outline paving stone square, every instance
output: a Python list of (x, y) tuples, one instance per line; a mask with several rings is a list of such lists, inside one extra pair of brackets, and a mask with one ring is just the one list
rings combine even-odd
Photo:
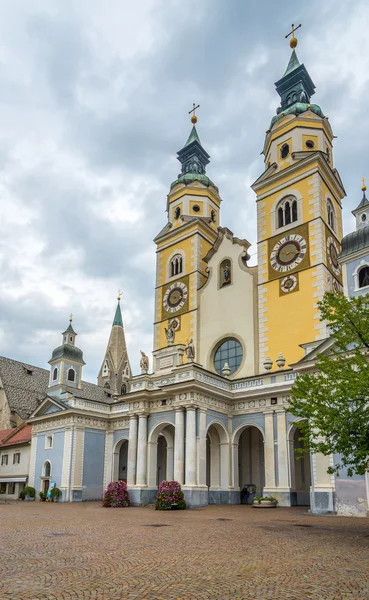
[(270, 599), (363, 600), (369, 598), (369, 519), (309, 516), (305, 508), (256, 509), (246, 506), (211, 506), (197, 510), (158, 512), (152, 507), (117, 509), (103, 509), (100, 503), (54, 504), (35, 502), (0, 503), (0, 598), (15, 600), (68, 600), (72, 599), (117, 600), (150, 599), (203, 600)]

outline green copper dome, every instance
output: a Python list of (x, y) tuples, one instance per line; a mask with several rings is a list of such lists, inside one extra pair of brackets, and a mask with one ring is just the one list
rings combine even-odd
[(65, 359), (70, 360), (84, 364), (83, 356), (83, 352), (78, 348), (70, 344), (64, 344), (54, 349), (50, 362), (60, 359)]
[(275, 123), (282, 118), (287, 115), (292, 114), (296, 116), (305, 112), (309, 110), (324, 119), (324, 115), (322, 109), (318, 105), (314, 104), (310, 104), (298, 102), (282, 111), (281, 108), (277, 115), (272, 118), (270, 128), (272, 128)]
[(369, 247), (369, 225), (368, 225), (344, 236), (341, 242), (341, 249), (340, 258), (342, 258), (362, 250)]

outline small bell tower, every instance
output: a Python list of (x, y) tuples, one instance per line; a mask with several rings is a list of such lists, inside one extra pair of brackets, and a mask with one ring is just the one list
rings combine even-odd
[(65, 392), (69, 390), (72, 392), (81, 388), (82, 376), (82, 369), (85, 364), (83, 357), (83, 352), (75, 345), (75, 341), (77, 334), (74, 330), (72, 324), (72, 315), (70, 315), (69, 324), (67, 328), (62, 334), (62, 345), (58, 347), (53, 351), (51, 359), (49, 360), (50, 368), (50, 375), (48, 392), (50, 395), (65, 396)]

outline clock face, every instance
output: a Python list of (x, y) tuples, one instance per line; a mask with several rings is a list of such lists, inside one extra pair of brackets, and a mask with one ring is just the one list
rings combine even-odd
[(283, 278), (281, 281), (280, 285), (281, 289), (284, 293), (288, 293), (294, 291), (296, 288), (298, 281), (297, 282), (297, 277), (293, 275), (287, 275), (289, 276)]
[(188, 292), (186, 285), (182, 282), (175, 282), (169, 286), (169, 287), (165, 292), (163, 299), (163, 305), (165, 310), (170, 313), (174, 313), (181, 309), (187, 300)]
[(338, 276), (341, 272), (341, 268), (338, 259), (339, 250), (337, 245), (334, 239), (330, 235), (327, 240), (327, 254), (329, 263), (334, 273)]
[(280, 272), (289, 272), (298, 266), (305, 257), (307, 249), (307, 244), (304, 238), (297, 234), (289, 234), (279, 240), (275, 245), (270, 255), (270, 263), (273, 269)]

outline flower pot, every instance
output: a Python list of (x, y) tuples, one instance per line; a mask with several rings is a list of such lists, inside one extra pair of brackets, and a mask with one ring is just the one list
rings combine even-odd
[(254, 500), (253, 503), (253, 507), (260, 508), (273, 508), (277, 507), (277, 501), (266, 500), (262, 500), (259, 502)]

